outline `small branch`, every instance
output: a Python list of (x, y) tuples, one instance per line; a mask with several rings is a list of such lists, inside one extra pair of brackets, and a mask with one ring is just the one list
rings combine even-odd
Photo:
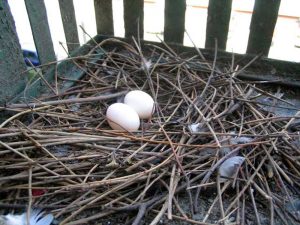
[(43, 102), (37, 103), (19, 104), (14, 104), (8, 105), (5, 107), (10, 108), (33, 108), (43, 106), (47, 106), (52, 105), (52, 106), (56, 105), (65, 104), (80, 103), (84, 103), (96, 101), (107, 100), (109, 99), (118, 97), (123, 95), (127, 93), (127, 91), (122, 91), (117, 93), (104, 95), (94, 97), (80, 98), (65, 99), (61, 100), (56, 100)]

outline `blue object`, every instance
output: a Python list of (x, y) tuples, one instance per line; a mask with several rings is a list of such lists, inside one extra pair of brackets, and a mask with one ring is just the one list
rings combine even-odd
[(22, 51), (23, 53), (23, 57), (27, 66), (31, 67), (33, 64), (33, 66), (37, 66), (41, 65), (39, 59), (38, 55), (35, 51), (27, 50), (23, 49)]

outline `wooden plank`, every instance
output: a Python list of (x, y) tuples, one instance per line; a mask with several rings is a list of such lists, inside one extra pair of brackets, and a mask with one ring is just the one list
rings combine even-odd
[(41, 64), (45, 64), (51, 62), (56, 61), (56, 59), (52, 41), (48, 22), (45, 4), (44, 5), (44, 0), (25, 0), (25, 3), (30, 23), (35, 44), (39, 58)]
[(107, 35), (114, 35), (113, 19), (112, 0), (94, 0), (95, 15), (96, 17), (97, 32), (98, 34)]
[(224, 50), (226, 49), (226, 45), (229, 27), (230, 18), (231, 14), (232, 0), (210, 0), (209, 2), (207, 19), (206, 36), (205, 48), (215, 48), (215, 40), (217, 40), (217, 43), (218, 49)]
[(124, 5), (124, 17), (125, 33), (125, 37), (130, 37), (132, 36), (137, 37), (139, 32), (140, 39), (141, 38), (143, 38), (144, 29), (143, 25), (144, 17), (144, 0), (125, 0), (123, 1)]
[[(247, 73), (238, 73), (238, 77), (245, 79), (256, 80), (265, 80), (274, 81), (274, 83), (291, 87), (300, 87), (299, 77), (300, 71), (300, 63), (271, 59), (265, 57), (261, 57), (247, 67)], [(72, 60), (65, 60), (58, 65), (56, 71), (54, 67), (44, 76), (49, 82), (53, 81), (54, 73), (63, 74), (63, 76), (72, 80), (80, 79), (85, 74), (84, 70), (77, 67)], [(20, 100), (21, 97), (26, 96), (28, 101), (31, 101), (33, 96), (38, 96), (43, 93), (48, 89), (44, 83), (41, 80), (39, 83), (35, 83), (27, 88), (26, 93), (22, 93), (9, 103), (14, 103)], [(97, 35), (87, 43), (74, 51), (71, 55), (73, 57), (86, 55), (96, 44), (113, 37)], [(175, 43), (168, 44), (173, 50), (179, 54), (184, 53), (187, 57), (191, 57), (197, 54), (194, 47), (188, 47)], [(256, 56), (247, 54), (235, 54), (235, 59), (241, 67), (246, 65)], [(232, 53), (222, 51), (218, 51), (218, 62), (224, 65), (230, 63), (232, 59)], [(202, 53), (207, 60), (214, 60), (214, 50), (210, 49), (200, 49)], [(149, 45), (155, 45), (161, 48), (165, 48), (164, 44), (155, 42), (145, 41), (141, 41), (142, 48), (146, 50)], [(74, 82), (67, 81), (58, 84), (60, 85), (59, 89), (64, 90), (72, 85)], [(117, 38), (128, 43), (132, 42), (130, 38)], [(98, 55), (100, 58), (105, 56), (105, 53), (100, 50), (100, 54)], [(115, 48), (114, 42), (112, 42), (111, 49)], [(109, 44), (109, 41), (106, 42), (106, 48)], [(263, 76), (259, 76), (259, 74), (267, 74)], [(273, 70), (278, 73), (273, 74)]]
[(59, 3), (61, 15), (66, 40), (68, 49), (68, 52), (71, 53), (72, 51), (80, 46), (79, 41), (78, 33), (74, 7), (73, 2), (73, 0), (58, 0)]
[(266, 56), (268, 55), (272, 40), (274, 30), (278, 16), (278, 12), (280, 5), (281, 0), (255, 0), (254, 8), (250, 26), (250, 32), (249, 36), (247, 49), (247, 53), (258, 54), (262, 54)]
[(164, 41), (169, 42), (179, 43), (183, 43), (184, 38), (185, 22), (186, 1), (184, 0), (165, 0), (165, 10), (164, 31)]
[(22, 73), (26, 70), (26, 66), (23, 57), (21, 48), (16, 31), (15, 24), (7, 1), (0, 1), (0, 101), (1, 107), (6, 102), (13, 98), (13, 97), (24, 89), (27, 77), (27, 73)]
[[(76, 83), (75, 81), (80, 79), (86, 72), (81, 68), (75, 65), (73, 60), (64, 60), (58, 64), (57, 67), (51, 67), (44, 75), (44, 77), (51, 85), (54, 81), (55, 74), (71, 79), (62, 82), (58, 82), (58, 88), (59, 92), (64, 92), (69, 88)], [(34, 101), (36, 97), (49, 93), (49, 89), (47, 85), (43, 81), (39, 79), (32, 83), (26, 87), (26, 91), (20, 92), (15, 98), (11, 100), (8, 104), (10, 104), (22, 101), (25, 96), (27, 102)], [(76, 58), (80, 56), (88, 54), (95, 46), (95, 45), (103, 40), (103, 36), (98, 35), (91, 39), (85, 44), (74, 50), (70, 55), (71, 57)], [(98, 48), (97, 52), (98, 54), (93, 58), (89, 59), (89, 62), (94, 63), (101, 58), (104, 58), (105, 52)]]

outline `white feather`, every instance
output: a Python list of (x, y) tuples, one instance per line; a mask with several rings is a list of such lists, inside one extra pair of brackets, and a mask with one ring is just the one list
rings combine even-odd
[(54, 218), (52, 214), (48, 214), (45, 216), (36, 223), (36, 225), (50, 225)]
[(247, 137), (236, 137), (234, 138), (233, 138), (230, 140), (231, 144), (244, 144), (249, 143), (253, 141), (253, 138)]
[(230, 158), (229, 158), (223, 162), (219, 168), (220, 182), (224, 182), (228, 180), (227, 179), (226, 177), (231, 178), (233, 178), (242, 164), (244, 162), (245, 158), (240, 156), (235, 156)]
[[(45, 216), (44, 216), (42, 211), (38, 209), (34, 210), (32, 210), (30, 214), (30, 221), (29, 219), (30, 225), (50, 225), (54, 218), (52, 214), (48, 214)], [(27, 225), (27, 215), (28, 214), (24, 213), (20, 215), (7, 214), (9, 215), (2, 216), (2, 220), (1, 222), (5, 225)]]
[(205, 132), (207, 130), (204, 123), (193, 123), (189, 125), (188, 124), (188, 128), (191, 134), (194, 134), (200, 132)]
[(149, 70), (152, 65), (152, 64), (151, 60), (148, 60), (144, 58), (142, 58), (141, 67), (144, 71), (145, 70), (149, 71)]
[(20, 215), (15, 215), (9, 214), (4, 217), (5, 221), (6, 221), (6, 225), (23, 225), (26, 220), (26, 215), (25, 213)]

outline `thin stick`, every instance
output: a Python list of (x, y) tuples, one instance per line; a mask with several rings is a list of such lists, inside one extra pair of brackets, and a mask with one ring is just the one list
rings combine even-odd
[[(84, 103), (97, 101), (106, 100), (124, 95), (128, 91), (122, 91), (117, 93), (104, 95), (100, 96), (83, 98), (78, 98), (66, 99), (49, 101), (37, 103), (19, 104), (15, 104), (7, 105), (7, 108), (23, 108), (34, 107), (32, 108), (43, 106), (48, 106), (48, 108), (51, 104), (52, 106), (56, 105), (65, 104), (80, 103)], [(3, 127), (2, 124), (0, 127)], [(41, 109), (43, 108), (38, 108)]]
[(29, 173), (28, 180), (28, 199), (29, 199), (28, 203), (27, 214), (26, 213), (27, 224), (30, 225), (30, 219), (32, 204), (32, 168), (30, 165), (28, 172)]
[(30, 109), (23, 111), (20, 112), (6, 120), (0, 125), (0, 128), (3, 128), (6, 124), (15, 119), (21, 116), (22, 115), (32, 112), (37, 112), (37, 111), (49, 108), (51, 106), (45, 106), (41, 107), (32, 109)]

